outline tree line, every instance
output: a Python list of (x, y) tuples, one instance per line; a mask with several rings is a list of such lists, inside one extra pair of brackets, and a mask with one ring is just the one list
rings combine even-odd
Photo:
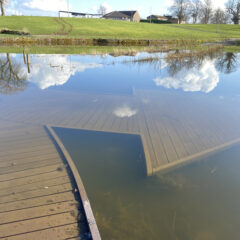
[(197, 23), (208, 24), (210, 23), (215, 24), (228, 24), (233, 22), (235, 24), (239, 24), (240, 16), (240, 0), (229, 0), (225, 5), (225, 9), (218, 8), (214, 9), (212, 0), (174, 0), (173, 4), (169, 9), (170, 13), (179, 19), (179, 23), (187, 22), (195, 24)]

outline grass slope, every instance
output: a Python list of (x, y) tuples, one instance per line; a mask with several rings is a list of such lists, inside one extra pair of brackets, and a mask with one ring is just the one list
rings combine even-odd
[[(85, 38), (128, 39), (181, 39), (208, 40), (228, 38), (240, 38), (240, 27), (237, 25), (185, 25), (163, 24), (136, 23), (101, 19), (88, 19), (64, 18), (57, 22), (56, 18), (48, 17), (17, 16), (16, 16), (8, 16), (4, 17), (0, 17), (0, 28), (7, 28), (15, 30), (28, 30), (33, 36), (46, 35), (51, 35), (52, 37), (56, 37), (56, 31), (58, 36), (74, 38)], [(0, 36), (5, 37), (7, 35), (0, 35)]]

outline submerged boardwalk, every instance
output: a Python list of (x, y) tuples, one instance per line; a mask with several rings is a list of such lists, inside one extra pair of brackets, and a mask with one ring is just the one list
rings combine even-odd
[(161, 91), (134, 89), (132, 95), (112, 95), (67, 91), (48, 90), (34, 94), (35, 89), (30, 93), (24, 94), (24, 97), (13, 97), (4, 102), (0, 102), (1, 119), (21, 124), (28, 124), (42, 126), (44, 125), (82, 129), (121, 133), (140, 134), (142, 141), (146, 158), (147, 174), (150, 175), (159, 172), (166, 172), (189, 163), (203, 157), (208, 154), (224, 149), (240, 142), (240, 112), (238, 108), (239, 104), (234, 104), (230, 98), (223, 101), (216, 96), (196, 95), (189, 94), (183, 95), (176, 92), (170, 94), (165, 91)]
[(64, 162), (52, 141), (43, 127), (22, 124), (4, 121), (0, 121), (0, 239), (17, 240), (36, 239), (80, 239), (88, 239), (89, 235), (89, 231), (82, 205), (77, 193), (74, 180), (68, 165)]
[(53, 90), (36, 94), (32, 93), (0, 99), (0, 239), (24, 240), (29, 239), (76, 239), (88, 237), (90, 230), (87, 222), (92, 223), (84, 215), (85, 204), (80, 201), (81, 191), (77, 191), (76, 178), (70, 170), (68, 161), (62, 157), (56, 144), (43, 126), (51, 126), (122, 133), (139, 134), (141, 137), (146, 158), (147, 174), (151, 175), (159, 171), (165, 172), (193, 161), (206, 155), (236, 144), (240, 142), (240, 112), (237, 105), (232, 106), (232, 100), (222, 102), (212, 96), (207, 97), (186, 95), (183, 99), (181, 94), (168, 94), (163, 91), (139, 90), (134, 90), (134, 94), (129, 96), (79, 93)]

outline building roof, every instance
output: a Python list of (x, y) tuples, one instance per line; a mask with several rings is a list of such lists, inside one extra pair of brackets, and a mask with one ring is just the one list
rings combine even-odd
[(178, 19), (174, 17), (169, 15), (164, 16), (168, 19)]
[(157, 18), (166, 19), (167, 21), (167, 17), (165, 16), (155, 15), (151, 15), (146, 18)]
[(75, 12), (65, 11), (59, 11), (59, 13), (69, 13), (73, 15), (84, 16), (88, 15), (95, 16), (102, 16), (102, 14), (98, 14), (84, 13)]
[(155, 17), (160, 18), (164, 18), (166, 16), (156, 15), (151, 15), (148, 17)]
[(123, 18), (129, 17), (133, 17), (137, 11), (114, 11), (112, 12), (111, 12), (103, 16), (103, 17), (116, 18), (121, 18), (125, 17)]

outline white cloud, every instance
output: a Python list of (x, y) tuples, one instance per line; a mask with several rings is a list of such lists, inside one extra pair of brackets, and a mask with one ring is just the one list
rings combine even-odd
[(207, 93), (211, 92), (217, 85), (219, 81), (219, 74), (216, 69), (213, 60), (205, 60), (202, 65), (199, 69), (195, 67), (189, 70), (188, 70), (184, 68), (173, 77), (167, 77), (163, 78), (159, 77), (153, 80), (157, 86), (162, 86), (166, 88), (182, 89), (187, 92), (192, 92), (199, 91)]
[[(90, 63), (70, 62), (67, 56), (63, 55), (37, 55), (30, 59), (31, 65), (31, 72), (28, 76), (28, 81), (33, 83), (37, 85), (41, 89), (46, 89), (52, 86), (56, 86), (65, 84), (69, 79), (73, 75), (77, 72), (83, 72), (87, 69), (98, 68), (102, 67), (102, 64)], [(26, 74), (27, 70), (25, 65), (22, 69), (22, 74)]]
[(23, 3), (24, 6), (31, 9), (36, 9), (44, 11), (55, 12), (59, 10), (66, 10), (67, 8), (67, 1), (65, 0), (29, 0)]
[(135, 109), (131, 109), (129, 106), (125, 105), (126, 106), (119, 107), (114, 110), (113, 114), (116, 116), (121, 118), (128, 117), (128, 118), (133, 116), (137, 114), (137, 110)]
[(96, 13), (98, 11), (98, 7), (95, 5), (91, 7), (90, 11)]
[(219, 0), (215, 1), (212, 1), (213, 7), (216, 8), (220, 8), (224, 9), (225, 7), (225, 3), (228, 1), (226, 0)]

